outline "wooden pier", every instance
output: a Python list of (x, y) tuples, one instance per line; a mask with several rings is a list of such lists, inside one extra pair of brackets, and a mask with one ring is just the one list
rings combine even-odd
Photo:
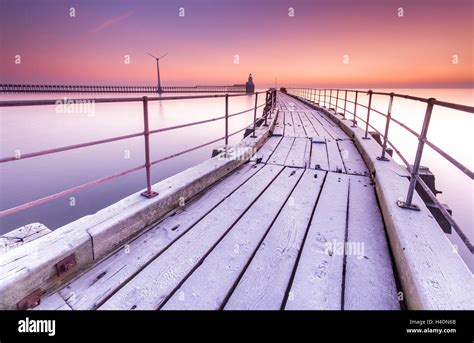
[[(155, 197), (144, 197), (138, 192), (94, 214), (80, 219), (0, 256), (0, 308), (74, 310), (153, 310), (198, 309), (219, 310), (333, 310), (470, 309), (474, 308), (472, 275), (418, 194), (413, 192), (413, 202), (419, 210), (413, 211), (398, 204), (411, 183), (408, 171), (393, 161), (390, 156), (380, 159), (382, 147), (352, 121), (328, 107), (317, 104), (314, 96), (305, 98), (272, 90), (267, 92), (262, 117), (257, 119), (257, 95), (255, 101), (253, 125), (236, 132), (250, 132), (237, 146), (161, 182), (147, 188)], [(226, 95), (226, 119), (229, 116)]]
[(278, 111), (273, 134), (258, 151), (255, 161), (245, 164), (187, 204), (99, 262), (43, 300), (38, 309), (272, 309), (399, 309), (394, 271), (373, 184), (365, 164), (350, 138), (340, 128), (319, 112), (283, 94), (278, 99)]

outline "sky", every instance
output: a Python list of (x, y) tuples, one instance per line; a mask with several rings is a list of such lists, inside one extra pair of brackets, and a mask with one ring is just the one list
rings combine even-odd
[(457, 88), (473, 86), (473, 6), (470, 0), (194, 0), (134, 0), (67, 0), (0, 0), (0, 41), (1, 83), (84, 84), (156, 85), (156, 63), (146, 52), (156, 55), (169, 54), (160, 61), (162, 85), (214, 85), (243, 83), (251, 71), (258, 87), (273, 85), (276, 77), (278, 86), (391, 87)]

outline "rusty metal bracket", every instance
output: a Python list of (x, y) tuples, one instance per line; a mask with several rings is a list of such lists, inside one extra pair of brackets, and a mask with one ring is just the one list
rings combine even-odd
[(16, 304), (17, 305), (17, 309), (22, 311), (26, 310), (30, 308), (33, 308), (39, 305), (41, 301), (41, 296), (46, 292), (39, 288), (34, 291), (30, 294), (25, 297)]
[(57, 263), (55, 264), (56, 268), (58, 277), (59, 277), (67, 273), (72, 269), (77, 266), (77, 262), (75, 256), (75, 254), (73, 253)]

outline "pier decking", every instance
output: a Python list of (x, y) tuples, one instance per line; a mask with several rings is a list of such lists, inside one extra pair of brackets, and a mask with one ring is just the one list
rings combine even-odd
[(272, 135), (259, 150), (253, 161), (246, 163), (126, 244), (44, 299), (36, 309), (138, 309), (274, 309), (344, 309), (399, 309), (394, 271), (380, 210), (368, 169), (350, 137), (324, 114), (287, 95), (279, 93), (277, 103), (278, 113)]

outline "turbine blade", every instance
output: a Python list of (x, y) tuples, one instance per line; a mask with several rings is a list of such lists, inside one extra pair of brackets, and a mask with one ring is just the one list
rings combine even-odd
[(168, 53), (167, 53), (163, 55), (158, 58), (159, 59), (160, 59), (168, 55)]
[(146, 52), (147, 54), (156, 59), (158, 59), (158, 58), (150, 53)]

